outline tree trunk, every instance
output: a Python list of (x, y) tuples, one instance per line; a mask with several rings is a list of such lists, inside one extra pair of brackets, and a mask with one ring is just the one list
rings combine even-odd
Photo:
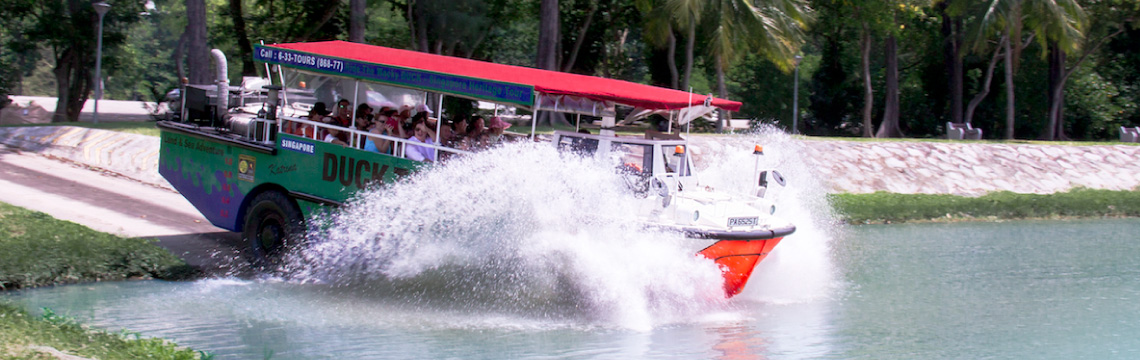
[(667, 55), (667, 62), (671, 77), (671, 87), (674, 89), (680, 89), (679, 84), (679, 75), (676, 63), (675, 55), (677, 44), (677, 40), (671, 25), (669, 27)]
[(876, 135), (879, 138), (887, 138), (902, 137), (902, 133), (899, 125), (899, 91), (897, 37), (892, 34), (886, 39), (885, 46), (886, 63), (885, 90), (885, 102), (882, 121)]
[(945, 1), (939, 4), (942, 21), (942, 34), (944, 38), (944, 61), (949, 80), (949, 90), (951, 99), (950, 110), (952, 123), (963, 123), (963, 85), (964, 81), (963, 74), (963, 62), (961, 56), (961, 20), (950, 16), (945, 10), (950, 1)]
[(563, 67), (563, 72), (570, 72), (575, 63), (581, 47), (584, 42), (587, 32), (592, 22), (595, 13), (598, 8), (598, 0), (591, 1), (591, 4), (586, 19), (578, 31), (577, 36), (569, 57)]
[(980, 103), (989, 93), (992, 82), (993, 75), (998, 61), (1003, 55), (1004, 46), (1008, 40), (1003, 35), (994, 51), (994, 55), (992, 56), (986, 71), (984, 80), (980, 90), (969, 103), (964, 114), (963, 121), (969, 125), (972, 121), (972, 117), (976, 108)]
[(540, 7), (540, 13), (538, 53), (536, 57), (536, 67), (541, 69), (552, 70), (558, 70), (558, 56), (557, 51), (560, 40), (560, 31), (559, 8), (558, 0), (541, 0)]
[(1066, 138), (1064, 131), (1063, 119), (1061, 117), (1063, 106), (1063, 92), (1065, 80), (1065, 67), (1066, 55), (1064, 51), (1059, 48), (1058, 44), (1054, 41), (1048, 42), (1048, 58), (1049, 62), (1048, 69), (1048, 110), (1047, 114), (1048, 122), (1048, 126), (1046, 130), (1045, 140), (1058, 140)]
[(426, 5), (422, 2), (416, 1), (414, 8), (414, 18), (415, 33), (416, 49), (421, 52), (430, 52), (429, 41), (427, 34), (428, 24), (426, 17)]
[(90, 61), (85, 54), (92, 54), (88, 49), (77, 49), (74, 45), (64, 49), (56, 60), (56, 65), (53, 69), (57, 84), (57, 105), (51, 122), (73, 122), (78, 121), (83, 106), (91, 91), (94, 81), (90, 68), (84, 65)]
[(1006, 139), (1010, 140), (1014, 139), (1015, 112), (1015, 98), (1013, 74), (1014, 70), (1014, 58), (1016, 54), (1012, 52), (1015, 47), (1010, 44), (1021, 39), (1010, 38), (1011, 32), (1008, 24), (1005, 31), (1005, 36), (1007, 40), (1004, 45), (1006, 55), (1004, 61), (1005, 73), (1006, 103)]
[(188, 32), (184, 31), (180, 37), (174, 50), (172, 56), (172, 60), (175, 64), (178, 81), (181, 85), (181, 79), (186, 78), (186, 71), (183, 59), (185, 54), (188, 36)]
[(232, 16), (234, 31), (234, 35), (237, 39), (238, 46), (242, 63), (242, 76), (257, 76), (257, 67), (253, 61), (253, 55), (252, 46), (247, 33), (243, 13), (242, 0), (230, 0), (229, 4)]
[(350, 42), (363, 43), (365, 42), (366, 18), (366, 0), (350, 0), (350, 13), (349, 40)]
[[(714, 57), (716, 72), (718, 95), (721, 98), (727, 98), (728, 96), (726, 85), (724, 65), (720, 54), (715, 54)], [(716, 126), (716, 132), (723, 132), (726, 124), (731, 118), (731, 113), (723, 109), (719, 109), (719, 117)]]
[(696, 23), (694, 18), (690, 17), (688, 29), (687, 40), (685, 51), (686, 60), (685, 61), (685, 66), (682, 79), (681, 90), (686, 91), (690, 91), (690, 78), (694, 60), (695, 38)]
[(188, 44), (187, 59), (189, 84), (211, 84), (213, 80), (209, 68), (210, 57), (207, 45), (207, 34), (205, 0), (185, 0), (187, 12), (187, 26), (186, 31), (188, 35), (187, 40)]
[(869, 26), (864, 22), (863, 27), (861, 53), (861, 62), (864, 91), (863, 122), (863, 137), (873, 137), (872, 111), (873, 103), (873, 93), (871, 80), (870, 63), (871, 40)]

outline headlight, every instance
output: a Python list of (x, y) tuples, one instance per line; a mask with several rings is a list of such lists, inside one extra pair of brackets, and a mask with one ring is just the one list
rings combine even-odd
[(774, 215), (774, 214), (776, 210), (774, 205), (773, 205), (771, 206), (770, 207), (770, 214)]
[(698, 220), (699, 220), (700, 216), (700, 212), (698, 211), (694, 211), (693, 214), (693, 220), (694, 222)]

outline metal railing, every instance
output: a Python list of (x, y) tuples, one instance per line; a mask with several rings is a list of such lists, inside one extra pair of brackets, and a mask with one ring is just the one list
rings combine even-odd
[(291, 135), (303, 137), (318, 141), (325, 141), (322, 139), (318, 138), (322, 132), (321, 130), (330, 128), (347, 133), (349, 138), (348, 147), (363, 151), (363, 145), (366, 137), (370, 137), (374, 139), (384, 139), (392, 142), (393, 150), (391, 155), (398, 157), (405, 157), (407, 147), (409, 143), (413, 146), (418, 146), (452, 154), (465, 155), (471, 154), (471, 152), (435, 144), (428, 144), (397, 137), (387, 135), (377, 134), (362, 130), (323, 123), (301, 118), (286, 116), (282, 116), (279, 124), (278, 133), (289, 133), (284, 130), (288, 127), (289, 122), (300, 124), (308, 125), (313, 127), (312, 137), (308, 137), (290, 133)]

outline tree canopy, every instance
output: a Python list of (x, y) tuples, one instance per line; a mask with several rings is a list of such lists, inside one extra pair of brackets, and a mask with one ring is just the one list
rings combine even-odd
[[(179, 78), (202, 72), (200, 43), (227, 53), (232, 82), (266, 70), (252, 62), (252, 44), (340, 39), (476, 59), (615, 78), (724, 96), (745, 103), (740, 112), (726, 115), (789, 128), (794, 106), (799, 108), (798, 132), (810, 135), (944, 137), (946, 122), (968, 122), (983, 130), (986, 138), (1060, 139), (1115, 139), (1121, 126), (1140, 126), (1140, 29), (1140, 2), (1129, 0), (904, 0), (459, 0), (114, 0), (104, 21), (103, 64), (105, 98), (155, 101), (178, 84)], [(92, 93), (96, 17), (90, 0), (13, 0), (0, 3), (0, 93), (65, 97), (56, 120), (77, 120), (78, 110)], [(792, 103), (794, 82), (800, 82), (798, 102)]]

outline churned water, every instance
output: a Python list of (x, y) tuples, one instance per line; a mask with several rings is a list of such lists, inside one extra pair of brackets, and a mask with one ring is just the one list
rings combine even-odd
[(797, 143), (777, 132), (722, 139), (695, 139), (706, 167), (701, 182), (726, 191), (748, 191), (755, 162), (752, 144), (766, 145), (760, 166), (780, 168), (790, 185), (769, 193), (779, 201), (777, 214), (793, 220), (799, 228), (775, 249), (740, 296), (723, 300), (715, 265), (694, 255), (693, 244), (677, 235), (635, 227), (628, 193), (609, 167), (575, 158), (561, 159), (547, 147), (524, 145), (492, 151), (420, 174), (399, 184), (364, 193), (341, 213), (322, 216), (308, 246), (275, 275), (259, 279), (209, 279), (185, 283), (150, 281), (87, 284), (4, 293), (4, 297), (33, 309), (46, 307), (107, 330), (129, 329), (215, 354), (219, 359), (438, 358), (740, 359), (861, 358), (909, 359), (981, 358), (1124, 359), (1140, 357), (1140, 264), (1137, 219), (839, 227), (835, 225), (819, 182), (797, 157)]

